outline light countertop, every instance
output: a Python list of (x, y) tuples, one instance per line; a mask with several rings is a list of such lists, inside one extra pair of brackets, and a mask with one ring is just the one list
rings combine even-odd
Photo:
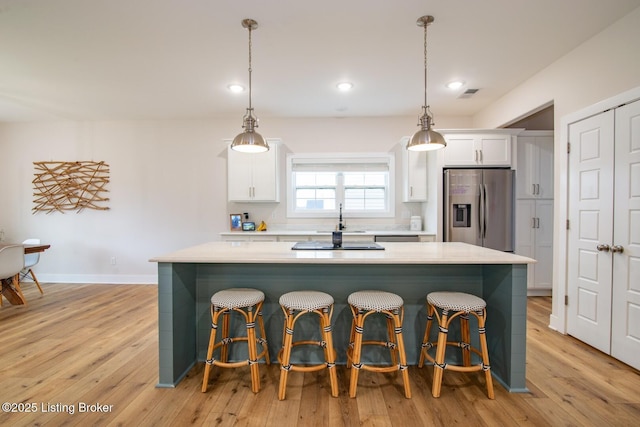
[(152, 258), (150, 262), (169, 263), (286, 263), (309, 264), (528, 264), (537, 262), (530, 258), (458, 242), (444, 242), (402, 243), (390, 242), (380, 243), (386, 250), (292, 250), (293, 242), (211, 242), (179, 250), (172, 253)]

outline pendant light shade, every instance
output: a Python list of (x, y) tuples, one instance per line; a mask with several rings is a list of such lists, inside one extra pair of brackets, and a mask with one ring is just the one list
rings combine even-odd
[(235, 137), (231, 145), (232, 149), (240, 152), (255, 153), (264, 152), (269, 150), (268, 144), (264, 138), (254, 130), (258, 127), (258, 119), (253, 115), (252, 100), (252, 83), (251, 79), (252, 75), (251, 56), (252, 41), (251, 36), (253, 30), (257, 29), (258, 23), (252, 19), (243, 19), (242, 24), (243, 28), (247, 28), (249, 32), (249, 106), (243, 120), (243, 126), (244, 131)]
[(414, 151), (429, 151), (446, 147), (446, 141), (442, 135), (431, 128), (433, 124), (433, 117), (427, 101), (427, 26), (434, 21), (434, 17), (427, 15), (420, 17), (417, 21), (417, 25), (424, 28), (424, 104), (422, 108), (422, 113), (419, 119), (419, 123), (420, 129), (414, 133), (408, 143), (406, 149)]

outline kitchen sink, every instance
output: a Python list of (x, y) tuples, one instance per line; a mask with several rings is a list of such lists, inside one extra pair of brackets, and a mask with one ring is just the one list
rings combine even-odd
[[(342, 230), (343, 235), (344, 234), (355, 233), (366, 233), (366, 230)], [(320, 234), (328, 234), (333, 232), (335, 230), (318, 230), (314, 232)]]
[(344, 242), (341, 247), (335, 248), (331, 242), (307, 241), (302, 242), (298, 242), (293, 245), (292, 250), (383, 250), (385, 248), (376, 243), (362, 242)]

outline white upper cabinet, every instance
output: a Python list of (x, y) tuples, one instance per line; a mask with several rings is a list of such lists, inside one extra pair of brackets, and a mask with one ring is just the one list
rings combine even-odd
[(408, 139), (404, 137), (401, 141), (403, 164), (403, 202), (425, 202), (428, 198), (427, 182), (428, 156), (428, 152), (412, 151), (405, 149)]
[(227, 150), (228, 158), (227, 170), (228, 186), (228, 201), (233, 202), (279, 202), (278, 167), (278, 140), (267, 139), (270, 148), (267, 152), (259, 153), (245, 153), (232, 150), (229, 145)]
[(471, 166), (475, 167), (492, 166), (511, 166), (511, 153), (512, 135), (509, 133), (502, 134), (498, 133), (493, 134), (487, 133), (457, 133), (453, 134), (447, 133), (443, 133), (448, 146), (443, 149), (444, 153), (444, 167), (457, 166)]
[(525, 132), (518, 137), (517, 146), (517, 198), (549, 199), (553, 199), (553, 151), (554, 147), (553, 132)]

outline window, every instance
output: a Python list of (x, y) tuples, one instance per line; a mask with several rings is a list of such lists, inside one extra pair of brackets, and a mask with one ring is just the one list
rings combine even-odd
[(317, 218), (337, 216), (341, 204), (344, 213), (353, 217), (390, 217), (394, 216), (393, 191), (393, 154), (366, 154), (350, 154), (331, 155), (323, 154), (289, 155), (287, 159), (288, 217), (300, 217)]

